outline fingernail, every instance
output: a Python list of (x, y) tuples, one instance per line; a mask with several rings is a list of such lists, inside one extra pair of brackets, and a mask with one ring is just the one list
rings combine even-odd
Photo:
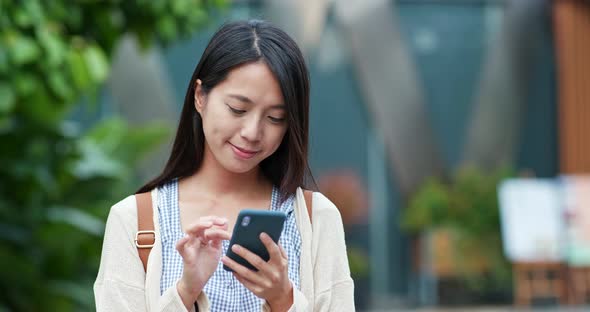
[(238, 252), (241, 248), (242, 247), (236, 244), (235, 243), (232, 247), (232, 249), (234, 252)]
[(263, 239), (267, 239), (268, 237), (268, 235), (267, 234), (263, 232), (263, 233), (260, 234), (260, 238)]

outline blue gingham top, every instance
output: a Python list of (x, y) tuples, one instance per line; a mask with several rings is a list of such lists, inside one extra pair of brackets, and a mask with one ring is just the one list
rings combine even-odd
[[(176, 242), (184, 236), (181, 226), (178, 202), (178, 180), (176, 179), (158, 188), (158, 209), (162, 248), (162, 273), (160, 286), (161, 294), (170, 287), (175, 286), (177, 281), (181, 278), (183, 265), (182, 258), (175, 248)], [(238, 281), (234, 277), (231, 272), (224, 271), (222, 262), (220, 261), (216, 270), (205, 286), (203, 290), (209, 299), (212, 311), (260, 311), (264, 300), (257, 297)], [(281, 204), (279, 200), (279, 192), (275, 186), (272, 191), (271, 206), (270, 210), (286, 212), (287, 216), (279, 243), (285, 250), (288, 256), (288, 276), (295, 288), (300, 289), (299, 264), (301, 245), (301, 239), (293, 211), (294, 194)], [(226, 240), (222, 242), (223, 254), (227, 251), (230, 242)]]

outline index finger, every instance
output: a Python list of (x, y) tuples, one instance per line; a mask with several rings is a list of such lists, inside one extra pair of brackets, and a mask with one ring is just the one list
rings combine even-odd
[(209, 221), (211, 222), (215, 225), (223, 225), (227, 224), (228, 221), (227, 218), (211, 215), (210, 216), (206, 216), (199, 218), (199, 221)]
[(212, 216), (207, 216), (199, 218), (195, 223), (194, 223), (189, 226), (186, 230), (187, 233), (197, 234), (198, 233), (205, 229), (214, 226), (212, 225), (219, 226), (226, 228), (227, 226), (227, 219), (222, 217)]
[(209, 221), (199, 220), (191, 225), (186, 229), (186, 233), (189, 234), (197, 236), (201, 236), (203, 235), (205, 230), (212, 227), (213, 226), (213, 222)]

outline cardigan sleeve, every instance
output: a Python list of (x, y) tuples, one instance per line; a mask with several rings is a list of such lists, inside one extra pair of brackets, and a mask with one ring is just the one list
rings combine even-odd
[[(287, 312), (308, 311), (308, 305), (309, 307), (308, 301), (305, 297), (304, 294), (295, 287), (293, 287), (293, 303), (292, 305)], [(272, 312), (268, 303), (268, 302), (264, 301), (261, 311), (266, 312)]]
[[(145, 288), (145, 273), (135, 245), (134, 238), (137, 228), (137, 208), (134, 196), (129, 196), (112, 207), (107, 218), (99, 270), (94, 286), (95, 303), (97, 312), (123, 311), (132, 312), (146, 312), (150, 310), (160, 312), (188, 312), (183, 303), (175, 287), (166, 290), (159, 299), (157, 307), (149, 308)], [(198, 298), (199, 308), (204, 307), (203, 312), (208, 310), (206, 298)]]
[[(305, 221), (299, 223), (303, 238), (311, 241), (309, 246), (302, 253), (302, 269), (310, 266), (310, 271), (305, 270), (312, 278), (302, 285), (302, 289), (308, 287), (312, 288), (311, 299), (306, 297), (303, 292), (294, 288), (294, 302), (288, 312), (306, 312), (310, 311), (317, 312), (340, 311), (344, 312), (355, 311), (354, 300), (354, 285), (350, 273), (346, 249), (343, 224), (339, 211), (333, 203), (320, 193), (314, 192), (313, 199), (313, 221), (309, 228), (304, 225)], [(268, 304), (264, 304), (262, 312), (270, 312)]]
[(343, 225), (341, 216), (335, 205), (323, 195), (319, 193), (315, 193), (314, 198), (313, 220), (312, 225), (313, 230), (312, 237), (312, 254), (315, 295), (313, 307), (313, 311), (340, 311), (344, 312), (351, 311), (355, 311), (354, 300), (354, 284), (350, 274)]

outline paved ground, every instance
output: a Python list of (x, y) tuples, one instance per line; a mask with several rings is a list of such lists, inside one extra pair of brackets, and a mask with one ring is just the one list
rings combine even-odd
[(525, 309), (523, 308), (516, 308), (508, 306), (503, 307), (472, 307), (450, 308), (432, 308), (410, 309), (402, 309), (404, 308), (385, 310), (369, 310), (364, 312), (590, 312), (590, 306), (581, 307), (538, 307)]

